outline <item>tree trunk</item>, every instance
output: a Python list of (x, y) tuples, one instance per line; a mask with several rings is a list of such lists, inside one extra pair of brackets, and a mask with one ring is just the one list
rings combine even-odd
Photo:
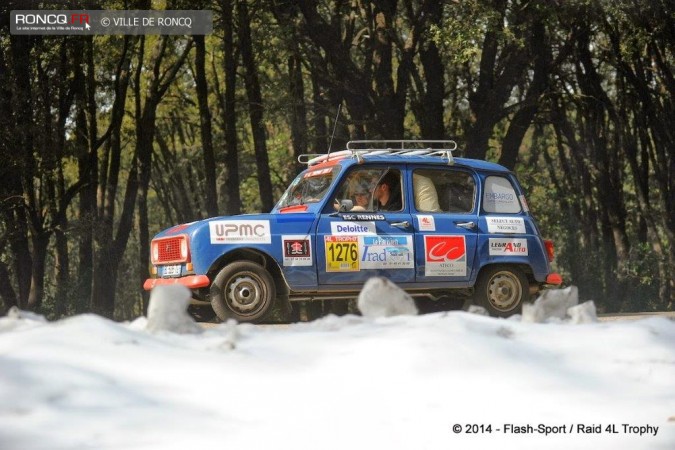
[[(490, 17), (482, 47), (478, 84), (474, 91), (469, 94), (469, 102), (472, 114), (472, 125), (466, 134), (467, 140), (467, 156), (471, 158), (484, 159), (487, 154), (489, 140), (497, 123), (505, 117), (507, 112), (505, 106), (509, 99), (514, 86), (519, 82), (528, 64), (528, 51), (516, 42), (507, 42), (499, 51), (500, 37), (504, 32), (503, 28), (506, 20), (506, 9), (509, 3), (505, 0), (495, 0), (492, 2), (494, 10)], [(522, 22), (528, 12), (527, 8), (536, 8), (536, 5), (527, 4), (515, 17), (515, 21), (508, 27), (520, 38)]]
[[(184, 63), (194, 41), (189, 41), (178, 60), (162, 72), (162, 64), (168, 43), (168, 36), (163, 36), (157, 43), (153, 52), (152, 75), (142, 111), (139, 108), (141, 102), (137, 101), (136, 124), (137, 129), (136, 138), (136, 152), (138, 164), (138, 197), (140, 265), (139, 270), (140, 279), (139, 286), (150, 276), (149, 270), (150, 264), (150, 241), (147, 202), (152, 166), (153, 149), (156, 127), (156, 115), (158, 105)], [(142, 291), (144, 313), (148, 311), (149, 293)], [(136, 100), (141, 98), (140, 83), (136, 83)], [(126, 248), (126, 238), (121, 249)]]
[(224, 67), (225, 77), (225, 92), (224, 96), (223, 121), (226, 151), (225, 164), (227, 171), (226, 187), (227, 201), (226, 213), (232, 215), (241, 213), (240, 178), (239, 173), (237, 143), (236, 88), (236, 81), (237, 59), (234, 52), (233, 15), (233, 5), (232, 0), (221, 0), (221, 5), (224, 37), (223, 38)]
[(10, 275), (8, 270), (6, 264), (0, 261), (0, 298), (3, 302), (3, 306), (0, 310), (0, 315), (5, 315), (11, 307), (18, 306), (18, 300), (15, 292), (12, 286)]
[[(115, 295), (119, 264), (130, 229), (131, 218), (135, 205), (137, 168), (135, 158), (132, 161), (132, 165), (127, 182), (125, 197), (116, 235), (114, 229), (115, 207), (121, 164), (122, 139), (121, 134), (122, 121), (124, 116), (128, 85), (130, 80), (130, 66), (134, 44), (131, 37), (125, 37), (122, 55), (117, 66), (114, 84), (115, 96), (111, 113), (111, 123), (108, 129), (109, 154), (108, 165), (104, 169), (105, 176), (101, 180), (106, 182), (100, 189), (106, 193), (101, 195), (103, 202), (100, 208), (102, 214), (98, 217), (94, 238), (96, 245), (94, 256), (90, 305), (93, 312), (107, 317), (113, 317), (115, 305)], [(142, 57), (144, 50), (143, 40), (141, 40), (138, 68), (142, 67)], [(90, 102), (95, 101), (90, 97)]]
[(422, 101), (421, 116), (418, 116), (422, 137), (424, 139), (440, 140), (445, 138), (445, 134), (443, 116), (444, 112), (445, 86), (443, 64), (436, 44), (429, 40), (420, 51), (420, 58), (424, 71), (424, 79), (426, 83), (426, 88)]
[(263, 120), (264, 112), (263, 103), (251, 38), (250, 19), (247, 7), (246, 0), (238, 0), (237, 5), (239, 24), (239, 39), (243, 64), (245, 72), (245, 84), (247, 93), (249, 113), (254, 143), (254, 151), (256, 158), (258, 173), (258, 183), (263, 212), (268, 212), (274, 207), (274, 201), (266, 142), (266, 132)]
[(312, 90), (312, 108), (313, 140), (311, 153), (326, 153), (328, 149), (328, 141), (329, 133), (326, 124), (326, 116), (327, 106), (321, 89), (319, 77), (316, 73), (316, 70), (312, 70), (311, 76)]
[(293, 179), (303, 169), (303, 165), (297, 160), (299, 156), (307, 153), (307, 126), (306, 109), (304, 99), (304, 86), (301, 63), (301, 57), (299, 53), (299, 49), (296, 48), (289, 58), (288, 62), (290, 86), (289, 87), (291, 102), (291, 113), (290, 117), (291, 127), (291, 137), (293, 145), (293, 155), (295, 169), (292, 175)]
[(208, 103), (208, 88), (205, 70), (205, 61), (206, 53), (204, 35), (195, 35), (193, 38), (196, 50), (195, 61), (195, 77), (197, 97), (199, 107), (200, 119), (200, 126), (205, 174), (205, 185), (206, 209), (208, 216), (213, 217), (218, 215), (218, 206), (216, 184), (216, 168), (212, 136), (211, 115)]
[(548, 79), (551, 59), (550, 48), (543, 23), (538, 20), (532, 26), (530, 37), (530, 47), (534, 61), (534, 72), (532, 80), (524, 101), (509, 124), (508, 130), (503, 141), (499, 164), (513, 170), (517, 161), (521, 143), (539, 108), (539, 101), (548, 86)]
[[(396, 99), (396, 91), (392, 74), (392, 47), (391, 36), (393, 31), (391, 27), (393, 18), (396, 13), (396, 0), (383, 0), (374, 2), (375, 7), (374, 16), (373, 56), (372, 60), (374, 66), (373, 75), (377, 97), (375, 104), (377, 117), (373, 124), (371, 137), (378, 137), (382, 139), (401, 139), (403, 134), (402, 123), (399, 119), (398, 105)], [(399, 82), (404, 84), (407, 80), (404, 76)]]
[[(16, 107), (14, 115), (16, 119), (14, 126), (15, 134), (15, 144), (12, 150), (17, 157), (18, 166), (16, 175), (10, 173), (10, 179), (6, 181), (11, 188), (13, 196), (20, 198), (25, 194), (30, 204), (36, 204), (32, 199), (34, 195), (33, 177), (35, 173), (35, 163), (33, 157), (34, 146), (33, 135), (33, 113), (30, 65), (30, 54), (32, 46), (29, 36), (10, 36), (10, 47), (13, 60)], [(21, 308), (27, 307), (31, 290), (33, 263), (29, 244), (27, 223), (29, 219), (26, 211), (14, 197), (16, 206), (9, 224), (15, 223), (15, 229), (11, 236), (10, 246), (14, 252), (15, 272), (18, 280), (19, 304)]]

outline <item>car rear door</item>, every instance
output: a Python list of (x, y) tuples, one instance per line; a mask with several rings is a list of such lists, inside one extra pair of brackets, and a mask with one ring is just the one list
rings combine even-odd
[(416, 282), (450, 282), (456, 287), (468, 286), (475, 275), (478, 228), (476, 176), (469, 170), (456, 167), (425, 166), (411, 166), (408, 182), (412, 184), (411, 197), (411, 212), (413, 219), (416, 261)]

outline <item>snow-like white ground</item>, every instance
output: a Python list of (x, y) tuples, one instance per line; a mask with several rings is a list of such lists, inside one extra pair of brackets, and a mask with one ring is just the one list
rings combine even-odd
[(387, 317), (331, 316), (313, 322), (274, 327), (228, 323), (203, 331), (175, 320), (175, 310), (156, 308), (132, 323), (120, 324), (90, 314), (52, 322), (18, 310), (0, 320), (0, 449), (373, 449), (540, 448), (637, 449), (675, 449), (675, 322), (661, 317), (625, 322), (596, 323), (586, 307), (585, 320), (546, 320), (541, 311), (530, 315), (545, 323), (498, 319), (462, 312)]

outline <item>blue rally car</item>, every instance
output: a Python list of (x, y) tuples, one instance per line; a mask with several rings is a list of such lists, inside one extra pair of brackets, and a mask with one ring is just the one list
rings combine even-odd
[(350, 141), (345, 150), (322, 155), (303, 155), (299, 159), (309, 167), (297, 176), (270, 213), (220, 217), (174, 226), (156, 235), (151, 243), (152, 277), (143, 284), (147, 291), (158, 285), (181, 283), (191, 289), (196, 302), (209, 302), (219, 318), (250, 322), (262, 321), (274, 306), (288, 308), (291, 301), (355, 299), (365, 281), (373, 276), (384, 276), (417, 298), (427, 301), (450, 297), (464, 298), (465, 308), (472, 302), (486, 308), (494, 316), (506, 316), (519, 312), (523, 303), (545, 286), (562, 284), (561, 276), (552, 272), (553, 242), (542, 239), (515, 175), (504, 167), (490, 162), (453, 157), (454, 141), (403, 141)]

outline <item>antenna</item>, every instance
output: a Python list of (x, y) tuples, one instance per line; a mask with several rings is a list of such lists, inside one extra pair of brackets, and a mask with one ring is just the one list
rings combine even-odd
[(334, 127), (332, 132), (328, 150), (327, 154), (330, 154), (332, 146), (333, 139), (335, 134), (336, 128), (340, 113), (341, 109), (341, 103), (339, 103), (338, 106), (336, 117), (334, 124)]

